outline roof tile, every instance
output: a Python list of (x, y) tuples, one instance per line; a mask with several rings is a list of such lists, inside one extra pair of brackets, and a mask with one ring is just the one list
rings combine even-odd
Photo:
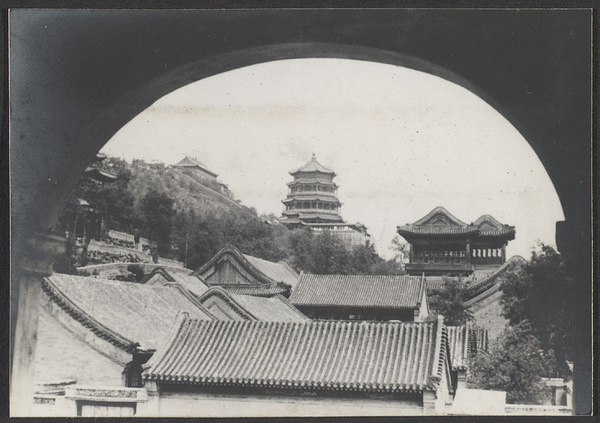
[(110, 340), (113, 335), (119, 340), (125, 340), (131, 343), (139, 343), (142, 349), (157, 349), (169, 334), (179, 310), (185, 310), (198, 319), (210, 320), (214, 318), (198, 303), (175, 287), (149, 286), (133, 283), (62, 274), (54, 274), (44, 279), (43, 288), (50, 298), (87, 326), (94, 328), (97, 332), (107, 335)]
[(441, 376), (438, 362), (447, 353), (441, 344), (446, 338), (439, 334), (446, 329), (441, 323), (381, 323), (321, 321), (294, 322), (220, 321), (209, 322), (182, 317), (168, 344), (151, 359), (144, 374), (144, 379), (176, 383), (183, 382), (204, 385), (231, 385), (240, 386), (343, 390), (350, 391), (418, 392), (435, 388), (435, 382)]
[(419, 306), (423, 287), (423, 278), (419, 276), (357, 275), (324, 275), (302, 274), (298, 285), (291, 295), (290, 300), (295, 306), (326, 306), (349, 307), (364, 307), (398, 309), (414, 309)]

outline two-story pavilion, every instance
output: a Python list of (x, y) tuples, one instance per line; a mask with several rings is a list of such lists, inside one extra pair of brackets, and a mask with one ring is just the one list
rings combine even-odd
[(406, 266), (406, 271), (412, 275), (440, 275), (465, 276), (470, 275), (476, 270), (497, 268), (506, 262), (506, 244), (515, 238), (515, 227), (498, 222), (493, 216), (483, 215), (474, 222), (469, 224), (464, 223), (451, 214), (444, 207), (437, 207), (424, 217), (413, 223), (402, 226), (398, 226), (397, 231), (410, 245), (410, 262)]

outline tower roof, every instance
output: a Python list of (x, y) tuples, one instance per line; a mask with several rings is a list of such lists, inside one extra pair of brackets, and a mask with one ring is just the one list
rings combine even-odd
[(313, 153), (311, 160), (303, 166), (295, 170), (290, 172), (291, 176), (300, 173), (320, 173), (329, 174), (335, 176), (335, 172), (332, 170), (326, 168), (319, 163), (316, 159), (316, 155)]

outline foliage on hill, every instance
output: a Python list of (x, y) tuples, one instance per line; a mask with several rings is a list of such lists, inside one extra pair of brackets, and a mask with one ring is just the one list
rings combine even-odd
[[(244, 253), (272, 261), (286, 260), (298, 270), (314, 273), (371, 274), (400, 274), (404, 273), (402, 264), (396, 260), (385, 261), (376, 254), (372, 245), (353, 246), (328, 233), (317, 234), (305, 229), (289, 230), (282, 225), (274, 223), (276, 216), (259, 216), (254, 209), (245, 207), (235, 200), (232, 194), (215, 181), (194, 178), (185, 172), (158, 164), (149, 164), (137, 159), (131, 164), (119, 159), (109, 157), (97, 165), (103, 170), (119, 174), (118, 180), (110, 184), (99, 184), (83, 176), (59, 220), (59, 231), (81, 232), (81, 228), (86, 227), (87, 237), (100, 237), (99, 218), (103, 219), (108, 228), (139, 235), (156, 241), (160, 256), (185, 262), (188, 268), (195, 268), (206, 262), (221, 248), (227, 244), (235, 245)], [(80, 205), (79, 199), (87, 201), (94, 211)]]

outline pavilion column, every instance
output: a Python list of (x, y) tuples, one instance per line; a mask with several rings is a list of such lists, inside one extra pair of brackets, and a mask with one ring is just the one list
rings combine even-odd
[(501, 248), (501, 257), (502, 263), (505, 263), (506, 261), (506, 244), (503, 244)]
[(18, 299), (12, 303), (14, 308), (16, 305), (16, 316), (13, 328), (10, 386), (10, 414), (14, 417), (31, 415), (31, 408), (33, 403), (35, 358), (37, 339), (38, 322), (41, 292), (41, 285), (43, 278), (52, 274), (52, 266), (56, 258), (66, 250), (66, 239), (54, 236), (35, 232), (25, 242), (26, 248), (16, 269), (12, 272), (11, 280), (14, 290), (18, 292)]
[(466, 259), (466, 263), (469, 264), (471, 263), (471, 254), (470, 241), (468, 238), (466, 241), (465, 247)]

